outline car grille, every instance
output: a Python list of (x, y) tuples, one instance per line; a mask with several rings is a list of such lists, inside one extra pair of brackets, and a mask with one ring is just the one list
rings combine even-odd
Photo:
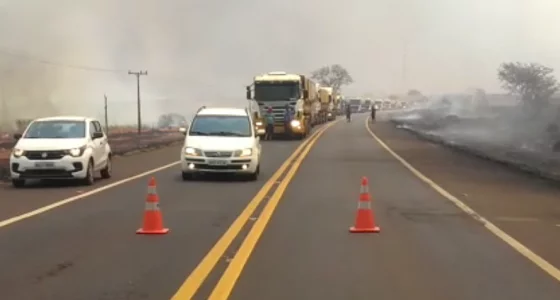
[(31, 160), (46, 160), (59, 159), (65, 156), (66, 155), (65, 151), (59, 150), (56, 150), (52, 151), (25, 151), (24, 156)]
[(23, 172), (20, 173), (20, 178), (25, 179), (40, 179), (45, 178), (52, 179), (61, 178), (59, 179), (68, 178), (73, 178), (72, 173), (63, 169), (50, 169), (48, 170), (27, 170)]
[(231, 157), (233, 153), (234, 152), (228, 151), (205, 151), (204, 154), (207, 157), (215, 157), (222, 158)]

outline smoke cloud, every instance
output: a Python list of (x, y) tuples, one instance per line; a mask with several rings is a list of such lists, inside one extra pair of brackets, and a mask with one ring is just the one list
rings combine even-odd
[(468, 86), (482, 87), (489, 91), (500, 90), (495, 76), (497, 65), (506, 60), (536, 61), (552, 67), (560, 67), (558, 56), (560, 46), (554, 26), (560, 4), (553, 0), (514, 1), (506, 0), (391, 0), (351, 0), (344, 2), (329, 0), (242, 0), (234, 1), (212, 0), (24, 0), (0, 0), (0, 86), (5, 104), (2, 117), (11, 119), (56, 114), (83, 114), (103, 118), (103, 93), (109, 96), (109, 117), (111, 123), (134, 123), (136, 119), (136, 79), (126, 71), (148, 70), (148, 76), (141, 76), (144, 121), (153, 124), (161, 113), (176, 112), (189, 115), (202, 104), (235, 106), (244, 105), (244, 88), (255, 74), (275, 70), (306, 73), (324, 65), (337, 63), (347, 67), (356, 83), (344, 89), (348, 94), (360, 94), (373, 91), (392, 92), (415, 88), (425, 93), (462, 91)]

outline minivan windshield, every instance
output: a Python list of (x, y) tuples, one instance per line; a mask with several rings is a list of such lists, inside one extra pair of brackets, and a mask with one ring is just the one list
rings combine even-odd
[(225, 136), (248, 137), (252, 136), (252, 126), (248, 117), (244, 116), (202, 115), (204, 116), (198, 115), (193, 121), (190, 128), (189, 135), (194, 136)]
[(86, 124), (84, 121), (64, 120), (51, 120), (47, 121), (35, 121), (31, 123), (23, 138), (32, 139), (55, 139), (78, 138), (84, 138), (86, 135)]

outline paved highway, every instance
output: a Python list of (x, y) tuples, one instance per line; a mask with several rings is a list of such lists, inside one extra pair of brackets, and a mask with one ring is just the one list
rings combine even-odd
[[(318, 299), (560, 299), (560, 256), (558, 236), (560, 217), (558, 204), (553, 201), (560, 189), (544, 182), (419, 140), (380, 122), (368, 130), (363, 117), (348, 123), (343, 121), (326, 126), (304, 142), (277, 141), (263, 142), (264, 156), (261, 178), (256, 182), (232, 182), (221, 180), (183, 182), (175, 165), (178, 148), (173, 147), (121, 158), (115, 164), (115, 178), (86, 189), (80, 187), (40, 186), (18, 191), (4, 185), (0, 190), (0, 254), (0, 290), (4, 299), (170, 299)], [(171, 229), (169, 235), (145, 236), (134, 234), (141, 222), (148, 178), (156, 177), (165, 225)], [(347, 228), (353, 224), (362, 175), (369, 178), (373, 205), (381, 234), (349, 234)], [(488, 219), (482, 219), (463, 205), (467, 205)], [(375, 140), (369, 130), (386, 143)]]

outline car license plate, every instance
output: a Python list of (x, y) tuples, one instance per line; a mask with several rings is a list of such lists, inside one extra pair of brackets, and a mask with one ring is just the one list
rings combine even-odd
[(55, 167), (55, 164), (52, 162), (37, 162), (36, 164), (35, 162), (35, 167), (38, 168), (44, 169), (53, 168)]
[(209, 160), (208, 163), (210, 165), (216, 166), (220, 166), (227, 165), (228, 162), (225, 160)]

